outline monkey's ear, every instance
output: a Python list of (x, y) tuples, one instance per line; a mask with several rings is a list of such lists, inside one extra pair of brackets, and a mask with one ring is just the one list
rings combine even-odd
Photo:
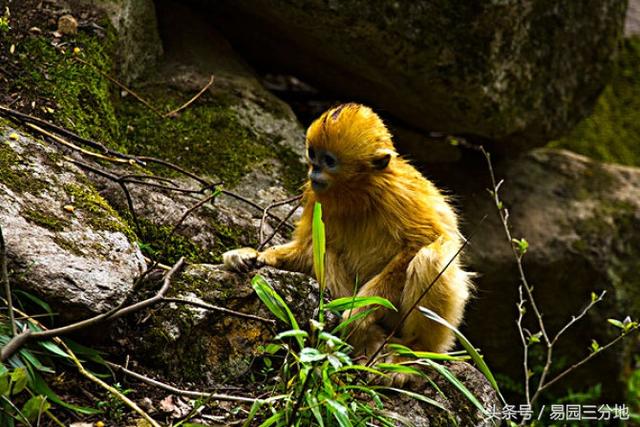
[(372, 161), (372, 165), (375, 170), (383, 170), (389, 165), (391, 158), (394, 153), (390, 150), (380, 150)]

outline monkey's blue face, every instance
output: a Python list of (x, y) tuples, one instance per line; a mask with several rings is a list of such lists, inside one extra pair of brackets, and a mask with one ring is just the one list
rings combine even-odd
[(326, 191), (331, 186), (332, 180), (332, 175), (338, 172), (340, 166), (338, 158), (331, 152), (309, 146), (307, 152), (307, 157), (310, 167), (308, 175), (314, 192), (319, 193)]

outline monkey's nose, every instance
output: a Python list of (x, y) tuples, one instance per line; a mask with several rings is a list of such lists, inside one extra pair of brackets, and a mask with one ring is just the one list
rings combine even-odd
[(311, 179), (311, 184), (313, 191), (317, 192), (321, 192), (327, 189), (328, 185), (328, 182), (321, 180), (315, 179)]

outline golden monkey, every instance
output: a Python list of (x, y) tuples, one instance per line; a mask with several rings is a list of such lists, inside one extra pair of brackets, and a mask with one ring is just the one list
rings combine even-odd
[[(334, 298), (353, 295), (356, 282), (362, 284), (356, 292), (361, 296), (381, 296), (392, 302), (399, 311), (377, 310), (362, 321), (357, 321), (349, 339), (357, 353), (370, 355), (378, 349), (387, 334), (414, 303), (461, 246), (456, 214), (440, 191), (395, 151), (390, 134), (380, 118), (368, 107), (356, 104), (344, 104), (329, 110), (312, 123), (307, 132), (308, 181), (304, 191), (304, 209), (291, 242), (259, 252), (249, 248), (228, 251), (223, 257), (226, 267), (243, 271), (257, 264), (312, 274), (312, 218), (314, 202), (322, 203), (326, 234), (326, 284)], [(470, 294), (470, 273), (465, 272), (456, 257), (419, 304), (432, 309), (456, 327), (461, 323), (465, 304)], [(453, 345), (453, 334), (447, 329), (427, 319), (414, 309), (404, 323), (394, 340), (415, 350), (447, 352)]]

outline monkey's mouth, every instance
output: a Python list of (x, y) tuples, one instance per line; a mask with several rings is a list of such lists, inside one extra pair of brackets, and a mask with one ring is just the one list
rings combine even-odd
[(311, 183), (311, 186), (314, 192), (320, 193), (324, 191), (328, 188), (328, 182), (326, 181), (314, 179), (310, 179)]

